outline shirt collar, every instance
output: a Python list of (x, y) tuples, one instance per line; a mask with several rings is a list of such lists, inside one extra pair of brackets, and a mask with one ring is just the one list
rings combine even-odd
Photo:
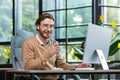
[(47, 43), (48, 44), (44, 44), (40, 39), (38, 35), (39, 34), (36, 34), (36, 38), (41, 45), (44, 45), (51, 44), (51, 40), (49, 39)]
[(40, 44), (44, 44), (39, 38), (37, 33), (36, 35), (36, 38)]

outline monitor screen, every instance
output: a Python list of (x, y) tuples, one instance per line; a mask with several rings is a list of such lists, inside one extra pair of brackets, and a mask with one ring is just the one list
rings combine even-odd
[(96, 64), (100, 63), (100, 60), (97, 54), (95, 54), (95, 50), (102, 50), (104, 54), (105, 59), (107, 60), (109, 51), (110, 44), (112, 35), (112, 29), (96, 25), (92, 24), (88, 24), (88, 29), (86, 37), (85, 46), (83, 59), (83, 63), (89, 63)]

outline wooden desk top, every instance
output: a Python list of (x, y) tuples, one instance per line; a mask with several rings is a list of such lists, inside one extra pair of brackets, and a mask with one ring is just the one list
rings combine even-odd
[(9, 69), (11, 70), (7, 70), (8, 73), (19, 74), (120, 74), (120, 70), (13, 70)]

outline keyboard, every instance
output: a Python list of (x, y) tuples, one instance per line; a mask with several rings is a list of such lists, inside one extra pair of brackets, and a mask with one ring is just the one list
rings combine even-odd
[(94, 68), (75, 68), (75, 70), (94, 70)]

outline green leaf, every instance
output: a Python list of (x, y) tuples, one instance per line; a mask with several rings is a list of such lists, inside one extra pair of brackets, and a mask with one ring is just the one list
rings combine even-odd
[(81, 50), (74, 46), (71, 46), (75, 49), (76, 53), (77, 54), (75, 54), (78, 58), (82, 60), (83, 58), (83, 52)]
[(118, 47), (118, 43), (120, 43), (120, 40), (116, 40), (115, 42), (110, 45), (109, 56), (111, 56), (115, 54), (119, 49)]

